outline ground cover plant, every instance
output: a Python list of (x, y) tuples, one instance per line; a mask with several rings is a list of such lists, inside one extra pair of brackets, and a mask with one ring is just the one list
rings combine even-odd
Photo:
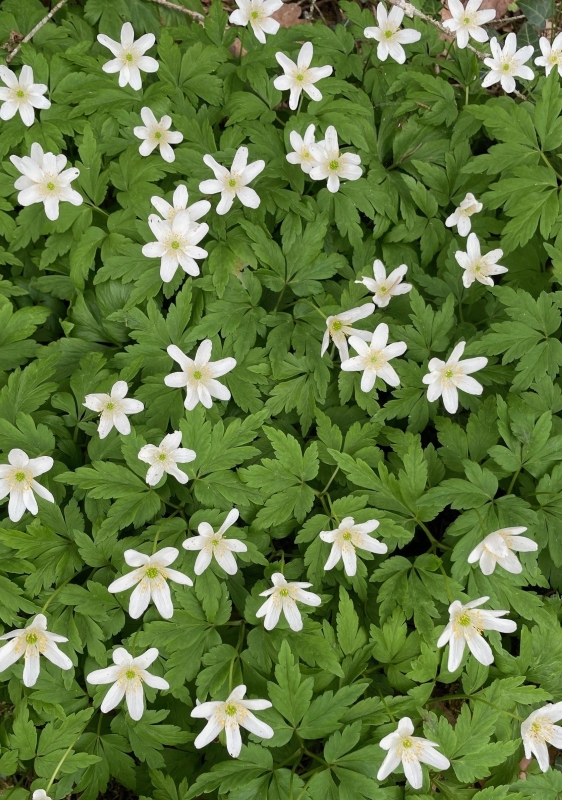
[(394, 0), (375, 6), (321, 0), (294, 12), (277, 0), (171, 4), (164, 0), (68, 0), (50, 8), (37, 0), (4, 0), (0, 9), (0, 494), (2, 498), (0, 538), (0, 769), (2, 798), (144, 797), (156, 800), (400, 800), (405, 797), (490, 800), (561, 797), (562, 715), (562, 391), (561, 385), (562, 179), (562, 12), (551, 0), (508, 4)]

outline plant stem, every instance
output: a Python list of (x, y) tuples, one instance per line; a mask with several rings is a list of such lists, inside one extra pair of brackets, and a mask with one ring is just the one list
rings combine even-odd
[(59, 593), (69, 582), (74, 576), (71, 576), (64, 581), (50, 596), (45, 603), (41, 609), (40, 613), (45, 613), (45, 612), (52, 601)]

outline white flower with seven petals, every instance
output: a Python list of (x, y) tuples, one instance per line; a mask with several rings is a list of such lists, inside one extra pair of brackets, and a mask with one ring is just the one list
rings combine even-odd
[(378, 259), (373, 262), (373, 269), (374, 279), (366, 276), (355, 282), (366, 286), (373, 294), (372, 302), (380, 308), (387, 307), (392, 297), (407, 293), (412, 289), (412, 285), (408, 283), (402, 283), (407, 271), (407, 266), (403, 264), (394, 270), (387, 276), (385, 267), (382, 261)]
[(188, 483), (188, 476), (177, 467), (177, 463), (190, 463), (197, 457), (195, 451), (180, 447), (182, 436), (181, 431), (176, 431), (165, 436), (158, 446), (147, 444), (140, 449), (138, 456), (140, 460), (150, 465), (146, 478), (147, 485), (156, 486), (165, 473), (171, 475), (183, 484)]
[(43, 96), (48, 91), (48, 87), (44, 84), (33, 84), (33, 70), (29, 65), (23, 65), (18, 78), (12, 70), (1, 64), (0, 69), (0, 78), (7, 87), (0, 87), (0, 101), (2, 105), (0, 109), (0, 120), (10, 120), (19, 112), (21, 119), (26, 126), (31, 126), (35, 120), (35, 109), (48, 109), (51, 105), (50, 100)]
[(323, 337), (321, 349), (321, 357), (327, 350), (331, 338), (337, 348), (342, 362), (349, 358), (348, 346), (346, 336), (352, 334), (368, 341), (372, 336), (372, 332), (352, 328), (353, 323), (369, 316), (374, 312), (375, 306), (371, 303), (367, 303), (359, 307), (327, 317), (326, 320), (326, 330)]
[(128, 711), (132, 719), (137, 721), (142, 718), (144, 711), (144, 696), (143, 683), (152, 688), (160, 690), (169, 690), (169, 684), (165, 679), (151, 674), (146, 670), (158, 657), (159, 651), (155, 648), (151, 648), (141, 655), (135, 658), (124, 648), (120, 647), (113, 651), (114, 666), (94, 671), (86, 676), (86, 680), (94, 685), (113, 683), (103, 700), (100, 709), (102, 713), (107, 713), (115, 708), (125, 696)]
[(157, 214), (151, 214), (148, 219), (148, 223), (157, 241), (145, 244), (142, 249), (143, 255), (150, 258), (160, 258), (160, 277), (165, 282), (171, 281), (180, 267), (189, 275), (197, 277), (200, 273), (200, 268), (195, 259), (205, 259), (209, 253), (197, 245), (210, 229), (206, 223), (193, 223), (187, 210), (177, 212), (171, 221), (161, 219)]
[(517, 51), (517, 38), (515, 33), (511, 32), (507, 36), (504, 42), (503, 50), (495, 37), (491, 38), (490, 45), (492, 53), (492, 58), (484, 58), (484, 64), (490, 68), (490, 72), (485, 76), (482, 82), (482, 87), (486, 88), (500, 81), (503, 90), (507, 93), (513, 93), (516, 88), (515, 78), (518, 77), (527, 80), (532, 80), (534, 76), (533, 70), (524, 64), (533, 56), (534, 49), (532, 45), (527, 45)]
[(207, 213), (211, 209), (211, 205), (207, 200), (202, 200), (195, 203), (188, 207), (188, 191), (185, 185), (179, 184), (174, 191), (172, 205), (162, 198), (158, 196), (151, 197), (151, 203), (163, 219), (171, 223), (176, 215), (182, 210), (187, 213), (191, 222), (195, 222)]
[(464, 270), (462, 278), (463, 284), (465, 288), (469, 288), (475, 280), (484, 285), (491, 286), (495, 285), (492, 276), (505, 273), (509, 270), (496, 262), (503, 256), (503, 251), (499, 248), (491, 251), (483, 256), (481, 253), (481, 248), (479, 240), (475, 233), (470, 233), (467, 240), (467, 251), (456, 251), (455, 258), (460, 267)]
[(229, 575), (234, 575), (237, 571), (237, 564), (232, 552), (247, 552), (247, 547), (245, 543), (235, 538), (225, 538), (224, 534), (240, 518), (238, 509), (232, 509), (216, 533), (208, 522), (201, 522), (198, 527), (198, 536), (194, 536), (184, 541), (182, 546), (188, 551), (199, 551), (194, 568), (195, 575), (201, 575), (207, 568), (214, 557), (221, 568)]
[(129, 22), (124, 22), (121, 31), (121, 42), (117, 42), (104, 34), (98, 34), (97, 38), (100, 43), (111, 51), (115, 58), (105, 63), (102, 68), (105, 73), (119, 73), (119, 87), (129, 85), (134, 89), (139, 91), (142, 87), (142, 80), (140, 72), (155, 73), (159, 67), (158, 61), (151, 57), (143, 55), (155, 44), (155, 36), (151, 33), (145, 34), (135, 41), (133, 25)]
[(265, 44), (266, 40), (265, 34), (275, 35), (279, 29), (280, 24), (270, 16), (281, 8), (283, 4), (282, 0), (235, 0), (236, 4), (238, 8), (230, 14), (229, 19), (230, 23), (237, 26), (245, 26), (250, 25), (257, 39), (261, 44)]
[(18, 203), (23, 206), (27, 206), (37, 203), (43, 203), (46, 215), (51, 222), (59, 218), (59, 202), (69, 202), (77, 207), (83, 203), (83, 197), (71, 187), (71, 182), (79, 176), (80, 172), (76, 167), (65, 169), (67, 162), (66, 156), (61, 154), (57, 155), (50, 152), (44, 153), (39, 143), (32, 143), (30, 156), (19, 157), (14, 155), (10, 156), (10, 160), (23, 176), (15, 181), (14, 188), (19, 191), (18, 198)]
[(275, 78), (274, 87), (281, 91), (290, 90), (289, 107), (292, 111), (297, 108), (302, 91), (315, 101), (322, 100), (322, 94), (314, 84), (320, 80), (332, 74), (333, 69), (330, 65), (314, 68), (310, 67), (313, 55), (313, 46), (311, 42), (304, 42), (298, 55), (296, 64), (281, 52), (276, 52), (276, 59), (284, 71), (284, 75)]
[(435, 749), (439, 745), (424, 738), (413, 736), (414, 726), (410, 718), (404, 717), (399, 720), (397, 730), (383, 738), (378, 745), (388, 752), (377, 774), (377, 780), (383, 781), (402, 764), (407, 782), (415, 789), (421, 789), (423, 784), (422, 762), (442, 771), (450, 768), (450, 762), (446, 757)]
[(491, 575), (494, 571), (497, 563), (507, 571), (513, 574), (521, 574), (522, 566), (514, 552), (532, 552), (538, 549), (537, 543), (527, 537), (521, 536), (528, 528), (521, 527), (507, 527), (488, 534), (483, 541), (472, 550), (468, 557), (468, 563), (472, 564), (478, 562), (483, 575)]
[(274, 573), (271, 577), (273, 587), (260, 593), (260, 596), (268, 598), (255, 614), (258, 619), (264, 617), (264, 626), (266, 630), (272, 630), (278, 623), (282, 611), (291, 629), (296, 632), (302, 630), (303, 624), (301, 614), (297, 606), (297, 602), (314, 607), (321, 605), (321, 598), (313, 592), (304, 591), (313, 584), (305, 582), (287, 582), (282, 573)]
[(137, 619), (144, 613), (152, 599), (161, 616), (165, 619), (171, 619), (174, 610), (169, 587), (167, 581), (171, 580), (182, 585), (192, 586), (193, 582), (189, 577), (178, 571), (169, 567), (178, 557), (179, 551), (172, 547), (166, 547), (149, 556), (132, 549), (125, 550), (124, 554), (125, 564), (136, 568), (131, 572), (118, 578), (110, 584), (107, 590), (111, 593), (119, 593), (136, 586), (130, 597), (129, 612), (131, 618)]
[(240, 685), (233, 690), (225, 701), (212, 701), (199, 704), (192, 710), (191, 716), (195, 718), (203, 718), (208, 720), (207, 724), (194, 741), (194, 746), (199, 749), (209, 744), (224, 730), (226, 735), (226, 745), (228, 753), (235, 758), (240, 755), (242, 744), (240, 725), (255, 735), (265, 739), (273, 738), (274, 732), (271, 727), (257, 718), (251, 711), (269, 709), (273, 704), (267, 700), (259, 700), (243, 699), (246, 692), (246, 685)]
[(355, 575), (357, 570), (357, 562), (356, 549), (361, 549), (372, 553), (383, 554), (388, 551), (387, 545), (368, 535), (378, 528), (380, 523), (376, 520), (370, 520), (364, 523), (355, 523), (353, 517), (345, 517), (337, 528), (331, 531), (323, 531), (319, 534), (322, 541), (333, 544), (328, 560), (323, 568), (328, 571), (332, 569), (342, 558), (346, 574), (351, 577)]
[(406, 54), (402, 45), (414, 43), (421, 39), (421, 33), (411, 28), (400, 29), (405, 12), (394, 5), (389, 14), (383, 4), (379, 2), (376, 12), (378, 26), (372, 26), (364, 29), (365, 38), (378, 40), (377, 55), (380, 61), (386, 61), (389, 55), (399, 64), (403, 64), (406, 59)]
[(482, 26), (493, 20), (497, 12), (493, 9), (479, 10), (483, 0), (468, 0), (465, 8), (460, 0), (448, 0), (448, 7), (452, 17), (443, 21), (444, 27), (456, 34), (457, 46), (462, 49), (466, 48), (471, 38), (480, 43), (488, 41), (488, 34)]
[(9, 640), (7, 644), (0, 648), (0, 673), (12, 666), (23, 654), (24, 659), (23, 682), (25, 686), (30, 687), (35, 685), (40, 671), (40, 656), (42, 655), (54, 664), (64, 670), (72, 669), (72, 660), (58, 648), (57, 643), (68, 642), (67, 637), (47, 631), (47, 620), (44, 614), (40, 613), (32, 619), (26, 628), (12, 631), (0, 636), (0, 640)]
[(236, 196), (244, 206), (254, 209), (259, 207), (260, 199), (257, 193), (247, 185), (263, 171), (265, 163), (262, 159), (248, 164), (248, 149), (244, 147), (239, 147), (236, 153), (230, 171), (220, 164), (210, 155), (205, 155), (203, 159), (206, 165), (212, 169), (215, 175), (215, 179), (209, 179), (201, 182), (198, 189), (204, 194), (222, 194), (216, 210), (219, 215), (224, 215), (230, 210)]
[(87, 408), (101, 414), (98, 429), (99, 439), (105, 439), (114, 426), (120, 434), (128, 435), (132, 429), (127, 415), (139, 413), (144, 410), (144, 404), (140, 401), (126, 397), (128, 386), (125, 381), (118, 381), (112, 386), (110, 394), (102, 393), (95, 393), (86, 395), (83, 405)]
[(340, 153), (337, 133), (334, 126), (329, 126), (326, 131), (324, 142), (311, 145), (310, 150), (315, 162), (310, 171), (310, 177), (314, 180), (322, 180), (327, 179), (327, 189), (333, 193), (339, 191), (340, 179), (353, 180), (359, 179), (363, 173), (360, 166), (361, 160), (359, 155), (351, 153)]
[(446, 219), (445, 224), (448, 228), (456, 226), (459, 235), (464, 237), (468, 235), (471, 229), (471, 223), (470, 216), (481, 211), (483, 207), (482, 203), (477, 201), (473, 194), (467, 193), (465, 197), (460, 204), (450, 216)]
[(213, 403), (212, 397), (226, 401), (230, 399), (231, 395), (230, 391), (216, 379), (230, 372), (236, 365), (236, 359), (229, 357), (211, 363), (212, 341), (206, 338), (199, 346), (194, 359), (189, 358), (175, 345), (168, 346), (167, 351), (169, 356), (180, 365), (182, 371), (173, 373), (163, 378), (166, 386), (176, 388), (186, 388), (186, 398), (184, 404), (186, 409), (193, 410), (200, 401), (205, 408), (211, 408)]
[(159, 122), (150, 108), (145, 106), (141, 110), (141, 116), (144, 126), (136, 126), (133, 131), (135, 136), (143, 141), (139, 147), (139, 152), (141, 156), (148, 156), (158, 147), (162, 157), (166, 162), (171, 163), (175, 160), (175, 152), (170, 145), (180, 143), (183, 139), (183, 133), (169, 130), (172, 124), (172, 118), (168, 115), (163, 115)]
[(361, 391), (370, 392), (373, 388), (377, 378), (394, 387), (400, 385), (400, 379), (393, 367), (389, 364), (390, 360), (403, 354), (407, 350), (406, 342), (397, 342), (388, 344), (389, 329), (387, 323), (380, 323), (372, 334), (370, 342), (363, 341), (363, 339), (353, 335), (349, 338), (349, 344), (359, 355), (342, 362), (341, 367), (343, 371), (362, 371), (361, 384)]
[(450, 620), (437, 643), (438, 648), (442, 647), (449, 643), (448, 667), (449, 672), (453, 672), (460, 666), (466, 645), (474, 657), (483, 665), (491, 665), (494, 659), (492, 651), (488, 643), (482, 636), (482, 631), (492, 630), (507, 633), (512, 633), (518, 628), (514, 621), (500, 618), (510, 611), (482, 610), (478, 608), (489, 600), (489, 597), (482, 597), (463, 605), (459, 600), (454, 601), (449, 607)]
[(544, 67), (547, 77), (553, 68), (558, 68), (558, 75), (562, 77), (562, 33), (559, 33), (551, 44), (547, 37), (541, 37), (539, 40), (539, 45), (543, 56), (535, 57), (535, 65)]
[(428, 385), (427, 394), (428, 401), (432, 402), (442, 396), (445, 409), (450, 413), (455, 413), (458, 408), (458, 389), (473, 395), (480, 395), (483, 390), (482, 385), (468, 375), (484, 368), (488, 362), (487, 357), (479, 357), (467, 359), (463, 361), (460, 360), (466, 346), (466, 342), (459, 342), (454, 349), (446, 362), (434, 357), (428, 363), (429, 372), (422, 379), (423, 383)]
[(0, 499), (4, 498), (9, 494), (8, 512), (11, 522), (18, 522), (24, 514), (26, 509), (34, 515), (38, 514), (38, 507), (34, 492), (42, 498), (53, 503), (54, 498), (51, 492), (38, 483), (35, 478), (51, 469), (54, 462), (50, 456), (46, 456), (30, 459), (23, 450), (16, 448), (10, 451), (8, 455), (9, 464), (0, 464)]
[[(294, 130), (290, 132), (289, 137), (293, 151), (287, 154), (286, 159), (289, 163), (296, 165), (300, 165), (303, 172), (309, 174), (312, 168), (316, 164), (310, 148), (315, 144), (315, 125), (312, 124), (307, 127), (303, 138)], [(319, 146), (323, 146), (323, 142), (319, 142)]]
[(562, 719), (562, 701), (555, 704), (548, 704), (532, 712), (521, 724), (521, 735), (523, 742), (526, 759), (531, 759), (534, 754), (542, 772), (547, 772), (550, 766), (550, 758), (547, 744), (551, 744), (558, 749), (562, 749), (562, 728), (554, 723)]

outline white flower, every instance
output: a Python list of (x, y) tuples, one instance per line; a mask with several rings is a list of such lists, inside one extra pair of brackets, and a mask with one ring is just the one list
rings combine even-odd
[(333, 193), (339, 191), (340, 179), (357, 180), (362, 176), (362, 169), (358, 165), (362, 162), (359, 155), (351, 153), (340, 153), (336, 128), (330, 125), (326, 130), (324, 142), (311, 145), (310, 149), (315, 162), (310, 171), (310, 177), (314, 180), (323, 180), (327, 178), (327, 189)]
[(137, 585), (130, 598), (129, 613), (133, 619), (139, 618), (145, 611), (152, 599), (162, 618), (168, 619), (172, 617), (174, 611), (169, 587), (166, 581), (170, 580), (183, 585), (192, 586), (193, 583), (189, 577), (180, 572), (169, 567), (178, 557), (179, 551), (172, 547), (166, 547), (150, 556), (128, 548), (124, 553), (124, 559), (129, 566), (136, 567), (133, 571), (118, 578), (109, 585), (108, 591), (112, 593), (123, 592)]
[(374, 303), (367, 303), (361, 306), (326, 318), (326, 330), (323, 337), (321, 349), (321, 357), (327, 351), (329, 344), (331, 338), (336, 346), (342, 361), (349, 359), (349, 354), (346, 336), (352, 334), (358, 336), (367, 341), (371, 339), (372, 335), (371, 331), (363, 331), (352, 328), (352, 324), (371, 315), (375, 309)]
[(51, 798), (47, 795), (45, 790), (41, 789), (33, 791), (32, 800), (51, 800)]
[(356, 575), (357, 565), (356, 548), (383, 555), (388, 549), (387, 545), (368, 535), (379, 527), (380, 523), (375, 519), (356, 525), (352, 517), (345, 517), (336, 530), (320, 532), (320, 539), (333, 545), (328, 559), (324, 567), (325, 570), (331, 570), (342, 558), (346, 574), (350, 576)]
[(482, 203), (477, 201), (473, 194), (467, 193), (465, 197), (460, 204), (450, 216), (446, 219), (445, 224), (448, 227), (457, 226), (457, 230), (460, 236), (467, 236), (471, 229), (471, 223), (470, 218), (472, 215), (481, 211), (483, 207)]
[(167, 386), (175, 388), (181, 388), (186, 387), (186, 398), (184, 404), (186, 409), (193, 410), (200, 401), (205, 408), (211, 408), (213, 403), (212, 397), (227, 401), (231, 396), (230, 390), (215, 379), (229, 373), (236, 365), (236, 359), (229, 357), (211, 363), (212, 341), (206, 338), (199, 346), (194, 359), (189, 358), (175, 345), (168, 346), (167, 351), (169, 356), (180, 365), (182, 371), (165, 376), (164, 381)]
[(281, 52), (276, 52), (276, 58), (285, 73), (274, 80), (274, 87), (281, 91), (290, 90), (289, 107), (292, 111), (297, 109), (300, 96), (303, 91), (314, 101), (322, 100), (322, 93), (313, 85), (318, 81), (332, 74), (333, 69), (330, 65), (316, 68), (309, 67), (313, 56), (313, 46), (311, 42), (304, 42), (298, 55), (296, 64)]
[(505, 39), (503, 50), (495, 37), (491, 38), (490, 45), (493, 58), (484, 58), (484, 64), (490, 68), (490, 72), (485, 76), (482, 82), (482, 87), (486, 88), (499, 82), (506, 93), (513, 93), (516, 88), (515, 78), (519, 77), (528, 80), (532, 80), (534, 76), (533, 70), (529, 67), (524, 65), (533, 55), (534, 49), (532, 45), (527, 45), (518, 50), (516, 33), (510, 32)]
[(169, 115), (165, 115), (158, 121), (149, 107), (146, 106), (141, 109), (141, 116), (144, 126), (137, 126), (133, 129), (134, 135), (138, 138), (143, 140), (139, 148), (139, 152), (141, 156), (149, 156), (158, 146), (162, 157), (166, 162), (171, 163), (175, 160), (175, 153), (170, 145), (180, 143), (183, 139), (183, 133), (169, 130), (172, 124), (172, 120)]
[(171, 282), (179, 266), (189, 275), (196, 276), (200, 274), (200, 269), (195, 259), (205, 259), (209, 253), (204, 249), (196, 245), (207, 233), (210, 227), (205, 223), (199, 224), (193, 223), (188, 211), (179, 211), (171, 221), (163, 220), (155, 214), (151, 214), (148, 219), (148, 224), (158, 241), (145, 244), (142, 249), (143, 256), (154, 258), (161, 258), (160, 277), (165, 282)]
[(521, 735), (523, 742), (526, 759), (531, 759), (534, 754), (542, 772), (547, 772), (550, 766), (550, 761), (547, 743), (559, 749), (562, 748), (562, 727), (554, 724), (562, 718), (562, 701), (555, 704), (548, 704), (532, 712), (521, 725)]
[(157, 648), (151, 648), (141, 655), (135, 658), (124, 648), (120, 647), (113, 652), (113, 661), (115, 666), (111, 666), (104, 669), (96, 670), (85, 677), (88, 682), (95, 685), (114, 683), (106, 694), (100, 708), (101, 712), (106, 713), (114, 709), (125, 696), (128, 710), (132, 720), (141, 720), (144, 710), (144, 699), (143, 682), (152, 688), (163, 690), (169, 689), (169, 684), (165, 679), (151, 674), (146, 669), (157, 659), (159, 652)]
[(368, 393), (373, 389), (377, 377), (392, 387), (399, 386), (400, 380), (395, 370), (388, 362), (392, 359), (401, 355), (406, 351), (407, 345), (403, 342), (398, 342), (387, 344), (389, 329), (387, 323), (380, 323), (372, 334), (370, 344), (356, 336), (352, 335), (349, 340), (349, 344), (360, 354), (342, 362), (341, 367), (343, 371), (363, 371), (361, 382), (361, 390)]
[(181, 431), (176, 431), (164, 437), (159, 446), (148, 444), (142, 447), (137, 456), (142, 461), (151, 465), (146, 476), (147, 485), (155, 486), (165, 473), (171, 475), (183, 484), (188, 483), (188, 476), (177, 467), (177, 463), (189, 463), (197, 457), (194, 450), (180, 447), (182, 436)]
[(458, 47), (462, 49), (466, 48), (470, 37), (479, 42), (488, 42), (488, 33), (481, 26), (493, 20), (497, 12), (493, 9), (479, 10), (483, 0), (468, 0), (465, 8), (460, 0), (448, 0), (448, 8), (453, 17), (442, 22), (445, 27), (455, 33)]
[(95, 393), (86, 395), (83, 405), (87, 408), (101, 414), (98, 429), (100, 439), (107, 437), (114, 426), (120, 434), (127, 435), (132, 431), (127, 415), (139, 413), (144, 410), (144, 405), (141, 401), (125, 398), (129, 387), (125, 381), (117, 381), (112, 387), (110, 394), (102, 393)]
[(171, 223), (176, 215), (181, 211), (185, 211), (188, 215), (191, 222), (194, 222), (206, 214), (211, 209), (211, 205), (207, 200), (202, 200), (195, 203), (188, 207), (188, 191), (185, 185), (180, 184), (175, 188), (173, 196), (173, 205), (171, 205), (161, 197), (155, 196), (151, 197), (151, 202), (163, 219)]
[(378, 26), (364, 28), (364, 37), (378, 40), (377, 55), (380, 61), (385, 61), (389, 55), (399, 64), (403, 64), (407, 57), (402, 45), (417, 42), (421, 37), (421, 33), (411, 28), (400, 29), (404, 15), (404, 11), (394, 5), (388, 14), (383, 4), (379, 2), (376, 12)]
[(407, 266), (403, 264), (394, 270), (387, 276), (385, 267), (382, 261), (378, 259), (373, 262), (373, 269), (374, 279), (369, 277), (364, 277), (360, 280), (354, 282), (365, 285), (373, 294), (372, 302), (380, 308), (387, 307), (392, 297), (407, 293), (412, 289), (412, 285), (408, 283), (401, 283), (407, 272)]
[(479, 240), (475, 233), (470, 233), (467, 240), (467, 251), (456, 251), (455, 258), (460, 267), (464, 270), (462, 278), (464, 287), (469, 288), (475, 280), (487, 286), (493, 286), (494, 282), (491, 276), (502, 274), (508, 272), (507, 268), (497, 263), (498, 259), (503, 258), (503, 251), (499, 248), (491, 251), (483, 256), (481, 253), (481, 248)]
[(237, 509), (232, 509), (216, 533), (208, 522), (201, 522), (198, 527), (198, 535), (184, 541), (182, 546), (188, 551), (200, 551), (195, 563), (194, 570), (196, 575), (202, 574), (209, 565), (213, 557), (227, 574), (234, 575), (237, 571), (237, 564), (232, 552), (247, 552), (247, 547), (245, 543), (235, 538), (225, 538), (224, 534), (239, 519), (239, 513)]
[(437, 647), (442, 647), (449, 643), (448, 669), (452, 673), (460, 666), (466, 644), (470, 651), (479, 662), (484, 665), (492, 665), (494, 658), (490, 646), (482, 636), (482, 631), (491, 630), (507, 633), (513, 633), (517, 627), (515, 621), (499, 618), (510, 612), (504, 611), (477, 610), (477, 607), (488, 601), (490, 597), (481, 597), (464, 605), (458, 600), (453, 602), (449, 607), (450, 621), (441, 635), (437, 643)]
[(522, 566), (517, 557), (512, 551), (527, 552), (536, 551), (538, 547), (537, 543), (527, 537), (521, 536), (527, 529), (526, 527), (508, 527), (488, 534), (482, 542), (474, 548), (468, 557), (468, 564), (479, 562), (481, 571), (485, 575), (492, 575), (497, 563), (510, 573), (517, 574), (522, 573)]
[(7, 88), (0, 88), (0, 100), (2, 104), (0, 111), (0, 120), (10, 120), (18, 111), (24, 124), (29, 127), (34, 123), (35, 117), (34, 109), (48, 109), (51, 105), (50, 101), (43, 95), (49, 90), (45, 84), (33, 84), (33, 69), (27, 65), (23, 65), (18, 79), (13, 71), (6, 66), (0, 65), (0, 78)]
[(229, 17), (229, 22), (234, 25), (241, 26), (246, 26), (250, 24), (255, 36), (260, 43), (265, 44), (266, 40), (265, 34), (276, 34), (279, 29), (280, 25), (276, 20), (271, 18), (271, 15), (283, 6), (282, 0), (235, 0), (238, 9), (231, 13)]
[(59, 202), (69, 202), (76, 206), (82, 205), (83, 197), (71, 187), (71, 182), (79, 176), (80, 172), (76, 167), (64, 169), (67, 163), (66, 155), (56, 155), (50, 152), (44, 153), (39, 143), (33, 143), (31, 147), (31, 156), (18, 157), (14, 155), (10, 156), (10, 160), (23, 176), (15, 181), (14, 188), (19, 191), (18, 198), (18, 203), (23, 206), (27, 206), (37, 203), (43, 203), (46, 215), (51, 222), (59, 218)]
[(536, 66), (544, 66), (547, 77), (553, 68), (557, 66), (559, 75), (562, 76), (562, 33), (559, 33), (551, 44), (548, 38), (542, 37), (538, 40), (542, 55), (535, 59)]
[[(312, 124), (307, 127), (303, 138), (294, 130), (290, 132), (289, 137), (293, 152), (287, 153), (286, 160), (290, 163), (296, 165), (300, 165), (303, 172), (309, 174), (312, 168), (316, 164), (310, 149), (311, 145), (315, 145), (315, 125)], [(319, 146), (323, 146), (324, 142), (319, 142)]]
[(219, 215), (223, 215), (230, 211), (236, 196), (244, 206), (254, 209), (260, 205), (260, 199), (257, 193), (247, 185), (262, 172), (266, 163), (261, 159), (247, 165), (248, 155), (248, 149), (244, 147), (239, 147), (236, 153), (230, 171), (221, 165), (210, 155), (205, 155), (203, 159), (205, 164), (213, 170), (216, 178), (202, 181), (199, 186), (199, 190), (204, 194), (212, 194), (221, 193), (221, 198), (216, 210)]
[(427, 399), (430, 403), (442, 396), (445, 409), (450, 413), (456, 413), (458, 406), (458, 389), (473, 395), (480, 395), (484, 389), (481, 384), (468, 375), (482, 369), (486, 366), (488, 359), (484, 357), (478, 357), (459, 361), (467, 344), (463, 341), (456, 345), (446, 363), (437, 358), (432, 358), (428, 363), (429, 372), (422, 379), (424, 384), (428, 384)]
[(234, 689), (225, 701), (215, 701), (207, 702), (197, 705), (191, 712), (191, 717), (208, 719), (208, 723), (194, 741), (194, 746), (199, 749), (212, 742), (222, 730), (225, 730), (227, 751), (234, 758), (238, 757), (241, 751), (242, 743), (240, 731), (240, 725), (255, 735), (265, 739), (273, 738), (274, 732), (271, 727), (257, 718), (251, 711), (269, 709), (272, 704), (267, 700), (257, 700), (243, 699), (246, 692), (246, 685), (240, 685)]
[(140, 71), (151, 73), (158, 71), (159, 63), (153, 58), (143, 54), (155, 44), (155, 36), (151, 33), (145, 34), (135, 41), (133, 25), (129, 22), (125, 22), (121, 30), (121, 43), (117, 42), (103, 34), (98, 34), (97, 38), (99, 42), (113, 53), (115, 59), (105, 63), (102, 68), (105, 73), (119, 73), (119, 86), (123, 87), (129, 84), (134, 90), (141, 90), (142, 82)]
[(40, 655), (44, 656), (54, 664), (64, 670), (69, 670), (73, 666), (70, 658), (57, 648), (57, 643), (69, 641), (66, 637), (47, 631), (47, 620), (44, 614), (40, 613), (32, 619), (26, 628), (12, 631), (0, 636), (0, 640), (11, 640), (0, 649), (0, 673), (12, 666), (23, 654), (24, 659), (23, 682), (25, 686), (30, 687), (35, 685), (40, 671)]
[(442, 771), (450, 768), (450, 762), (446, 757), (435, 749), (439, 745), (424, 738), (413, 736), (414, 726), (410, 718), (404, 717), (399, 720), (397, 730), (383, 738), (378, 745), (388, 752), (377, 774), (377, 780), (383, 781), (402, 763), (407, 782), (415, 789), (421, 789), (423, 782), (422, 762)]
[(257, 618), (264, 618), (264, 626), (266, 630), (271, 630), (277, 625), (282, 610), (292, 631), (300, 631), (303, 627), (303, 621), (297, 605), (297, 601), (310, 606), (321, 606), (321, 598), (315, 593), (304, 591), (313, 584), (305, 582), (287, 582), (282, 573), (274, 573), (271, 577), (273, 587), (264, 591), (259, 595), (268, 598), (256, 613)]
[(51, 469), (54, 463), (52, 457), (46, 456), (30, 459), (25, 452), (17, 448), (11, 450), (8, 455), (9, 464), (0, 464), (0, 499), (4, 498), (9, 494), (8, 514), (11, 522), (18, 522), (24, 514), (26, 509), (36, 516), (38, 512), (38, 507), (34, 492), (42, 498), (50, 502), (54, 502), (54, 498), (51, 492), (38, 483), (35, 478)]

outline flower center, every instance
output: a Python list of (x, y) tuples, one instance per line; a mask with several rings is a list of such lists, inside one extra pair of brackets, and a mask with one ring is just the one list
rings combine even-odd
[(145, 573), (148, 578), (150, 579), (154, 579), (158, 577), (160, 573), (158, 569), (156, 567), (152, 566), (148, 568), (147, 568)]
[(463, 19), (463, 23), (466, 25), (470, 25), (471, 23), (471, 18), (467, 16)]
[(236, 185), (236, 181), (234, 178), (230, 178), (228, 182), (228, 186), (232, 188), (234, 188)]
[(180, 245), (181, 244), (177, 241), (173, 241), (171, 244), (171, 248), (175, 250), (179, 249)]
[(329, 169), (332, 170), (337, 170), (339, 166), (339, 161), (336, 159), (334, 159), (329, 162)]
[(215, 547), (219, 544), (221, 540), (219, 537), (216, 537), (212, 539), (212, 545)]
[(162, 461), (166, 461), (167, 457), (168, 456), (164, 453), (160, 453), (158, 456), (158, 460)]
[(52, 181), (48, 181), (50, 182), (47, 182), (46, 187), (49, 191), (53, 191), (55, 189), (55, 185)]
[(136, 676), (137, 674), (135, 670), (131, 669), (130, 669), (125, 672), (125, 677), (129, 680), (133, 680)]
[(343, 323), (339, 320), (335, 320), (332, 325), (332, 329), (335, 331), (340, 331), (343, 327)]
[(251, 12), (250, 17), (251, 19), (255, 20), (259, 19), (259, 12), (255, 10)]
[(25, 639), (27, 643), (31, 645), (35, 645), (38, 641), (38, 637), (36, 633), (30, 633), (26, 635)]
[(237, 712), (237, 708), (236, 705), (232, 704), (228, 704), (225, 708), (225, 713), (229, 716), (235, 716)]
[(20, 90), (17, 90), (16, 95), (20, 99), (25, 97), (25, 93), (22, 89), (18, 89)]
[(20, 483), (24, 481), (26, 476), (24, 472), (22, 471), (17, 471), (14, 476), (16, 481)]
[(125, 60), (128, 62), (132, 62), (133, 60), (133, 54), (129, 52), (125, 56)]
[(407, 749), (411, 748), (413, 745), (412, 739), (406, 738), (402, 740), (402, 746)]
[(458, 624), (462, 626), (463, 627), (467, 627), (471, 624), (471, 620), (469, 615), (465, 613), (460, 615), (459, 615), (457, 619)]
[(193, 378), (197, 380), (201, 380), (203, 376), (202, 377), (202, 372), (198, 370), (195, 370), (193, 374)]
[(106, 410), (107, 410), (111, 411), (115, 409), (115, 404), (111, 401), (106, 404)]
[(388, 291), (388, 288), (385, 286), (381, 286), (379, 290), (380, 292), (384, 293)]
[(155, 131), (154, 136), (155, 139), (158, 140), (162, 138), (162, 133), (159, 131)]
[(352, 535), (349, 531), (345, 531), (342, 536), (343, 540), (347, 541), (351, 541), (352, 537)]
[(285, 597), (289, 596), (289, 592), (287, 588), (284, 588), (280, 590), (279, 594), (281, 597)]
[(389, 29), (387, 29), (384, 34), (385, 38), (389, 39), (392, 38), (393, 34), (393, 31)]
[(454, 371), (451, 369), (447, 369), (444, 374), (445, 378), (449, 379), (453, 377), (454, 375)]
[(510, 71), (511, 67), (509, 63), (504, 63), (502, 66), (502, 70), (507, 73), (508, 72)]
[(297, 81), (302, 82), (304, 79), (304, 75), (300, 73), (295, 76)]

